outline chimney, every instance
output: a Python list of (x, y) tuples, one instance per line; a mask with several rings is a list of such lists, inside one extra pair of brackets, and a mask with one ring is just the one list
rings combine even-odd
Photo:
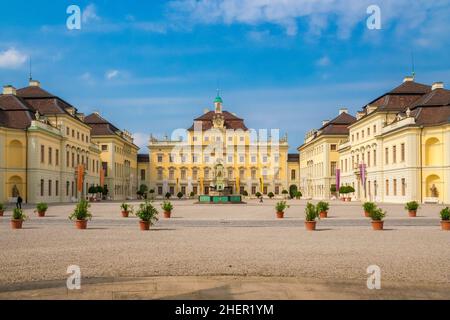
[(406, 76), (403, 81), (403, 83), (408, 82), (412, 82), (414, 81), (414, 77), (412, 76)]
[(39, 81), (30, 79), (29, 84), (30, 87), (40, 87), (40, 83)]
[(341, 108), (339, 111), (339, 115), (342, 115), (344, 113), (348, 114), (348, 109), (346, 108)]
[(329, 120), (323, 120), (322, 122), (322, 126), (324, 126), (329, 123)]
[(3, 88), (3, 94), (6, 95), (16, 95), (16, 88), (10, 85), (5, 85)]
[(433, 91), (437, 89), (444, 89), (444, 83), (442, 82), (436, 82), (432, 84), (432, 89)]

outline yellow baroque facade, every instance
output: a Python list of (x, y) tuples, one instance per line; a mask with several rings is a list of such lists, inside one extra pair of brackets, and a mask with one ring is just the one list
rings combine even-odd
[(348, 126), (355, 122), (356, 119), (348, 113), (348, 110), (343, 108), (339, 111), (339, 115), (331, 121), (326, 120), (322, 122), (322, 127), (317, 130), (312, 130), (306, 134), (304, 144), (298, 148), (300, 156), (300, 189), (304, 198), (311, 199), (330, 199), (336, 194), (331, 191), (332, 186), (336, 188), (336, 169), (338, 169), (339, 156), (338, 149), (339, 144), (348, 139)]
[(135, 145), (131, 133), (121, 130), (105, 119), (97, 112), (86, 117), (85, 121), (92, 129), (91, 135), (93, 142), (99, 146), (100, 150), (101, 166), (104, 173), (104, 185), (109, 189), (109, 199), (114, 200), (126, 200), (135, 199), (138, 188), (137, 165), (137, 158), (139, 147)]
[[(288, 190), (290, 183), (298, 180), (298, 159), (290, 162), (288, 158), (288, 143), (287, 136), (280, 138), (277, 130), (266, 133), (248, 129), (243, 120), (232, 113), (223, 110), (222, 99), (218, 96), (214, 103), (214, 111), (206, 110), (203, 115), (195, 119), (192, 127), (186, 130), (176, 130), (170, 138), (157, 139), (152, 136), (149, 143), (148, 172), (145, 177), (157, 196), (161, 197), (168, 193), (175, 195), (181, 192), (186, 196), (193, 195), (209, 194), (210, 187), (214, 182), (214, 168), (219, 164), (224, 165), (227, 185), (235, 195), (248, 193), (251, 197), (259, 193), (266, 195), (272, 192), (276, 196), (281, 196), (283, 190)], [(140, 165), (141, 170), (145, 170), (145, 164), (144, 159)], [(294, 169), (296, 176), (291, 176)]]
[(412, 77), (406, 77), (402, 84), (369, 103), (357, 115), (357, 121), (349, 127), (349, 137), (339, 147), (341, 178), (341, 185), (352, 185), (356, 191), (353, 196), (355, 200), (400, 203), (413, 200), (423, 203), (450, 203), (450, 91), (445, 90), (442, 83), (434, 83), (432, 86), (416, 83)]

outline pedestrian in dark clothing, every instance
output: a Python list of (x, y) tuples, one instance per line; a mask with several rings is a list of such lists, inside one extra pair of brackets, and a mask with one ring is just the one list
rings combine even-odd
[(22, 205), (23, 201), (22, 197), (20, 195), (17, 197), (17, 201), (16, 206), (18, 209), (22, 209)]

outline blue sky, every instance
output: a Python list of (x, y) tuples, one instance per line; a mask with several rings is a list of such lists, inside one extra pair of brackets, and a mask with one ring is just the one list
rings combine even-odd
[[(340, 0), (249, 0), (101, 1), (0, 1), (1, 8), (9, 8), (0, 12), (0, 85), (26, 86), (28, 75), (28, 58), (32, 57), (33, 77), (42, 82), (43, 87), (69, 101), (86, 114), (97, 110), (120, 128), (135, 132), (138, 145), (144, 146), (150, 133), (161, 135), (176, 129), (191, 126), (193, 118), (201, 115), (205, 108), (211, 108), (218, 86), (221, 90), (226, 109), (244, 118), (248, 127), (259, 129), (279, 128), (288, 134), (292, 151), (302, 143), (305, 132), (336, 116), (340, 107), (348, 107), (352, 114), (374, 98), (401, 83), (404, 76), (411, 74), (411, 55), (414, 51), (417, 82), (430, 83), (441, 80), (450, 86), (450, 1), (408, 0)], [(66, 27), (66, 8), (74, 3), (82, 9), (82, 29), (69, 31)], [(368, 30), (366, 8), (373, 3), (381, 8), (382, 30)]]

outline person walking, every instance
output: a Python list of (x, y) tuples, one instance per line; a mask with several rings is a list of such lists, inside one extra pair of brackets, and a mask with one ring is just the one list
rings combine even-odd
[(22, 205), (23, 201), (22, 197), (19, 195), (17, 198), (16, 206), (18, 209), (22, 209)]

